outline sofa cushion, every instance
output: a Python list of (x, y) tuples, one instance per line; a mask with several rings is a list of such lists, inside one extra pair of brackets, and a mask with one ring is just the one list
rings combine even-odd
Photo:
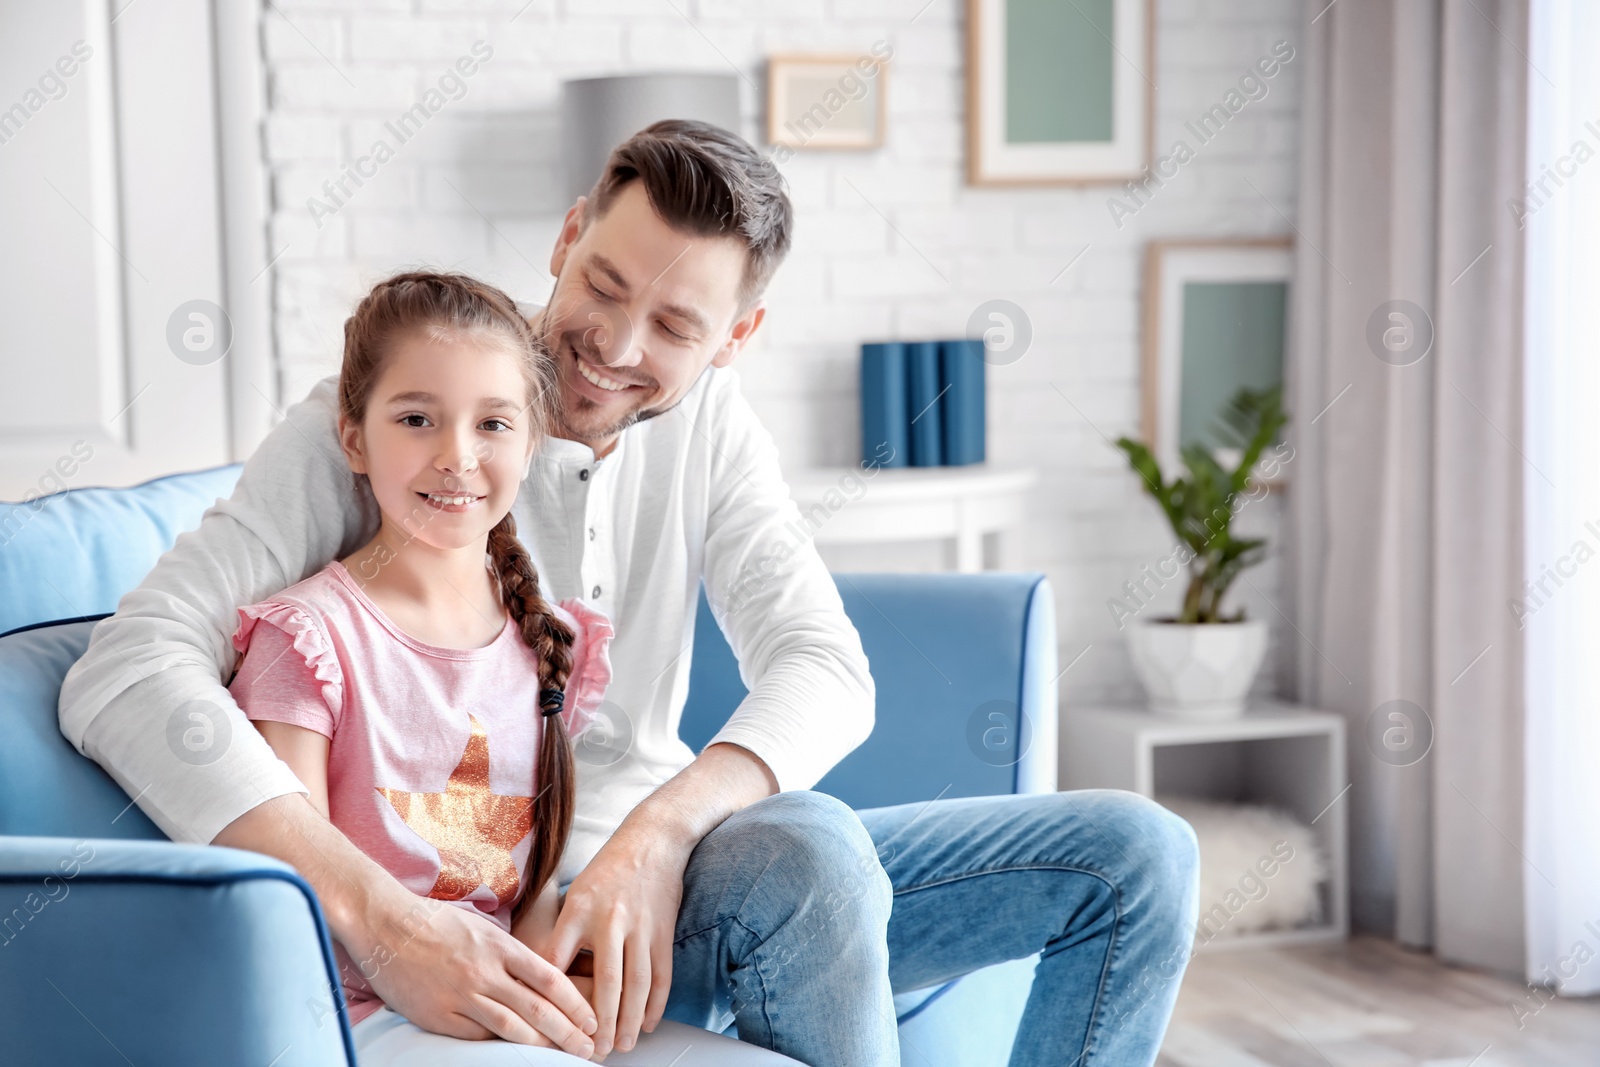
[(209, 469), (166, 476), (131, 487), (71, 489), (20, 503), (0, 503), (0, 610), (0, 635), (39, 622), (106, 614), (114, 611), (122, 595), (139, 584), (180, 533), (197, 527), (206, 509), (232, 493), (243, 464), (233, 464)]
[(5, 742), (0, 745), (0, 835), (167, 839), (114, 780), (97, 763), (80, 755), (58, 728), (58, 696), (63, 676), (86, 649), (95, 619), (37, 626), (0, 637), (0, 726), (5, 732)]

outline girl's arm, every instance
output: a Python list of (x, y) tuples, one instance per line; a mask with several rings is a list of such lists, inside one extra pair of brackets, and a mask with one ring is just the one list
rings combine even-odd
[[(511, 935), (541, 956), (548, 944), (560, 909), (559, 889), (553, 876), (538, 894), (512, 923)], [(589, 972), (590, 955), (581, 952), (568, 970), (568, 976), (585, 1000), (593, 1003), (593, 979)]]
[(536, 952), (540, 952), (554, 928), (560, 907), (559, 890), (556, 881), (553, 876), (512, 922), (511, 935)]
[(255, 726), (279, 758), (285, 762), (309, 791), (309, 800), (324, 818), (329, 818), (328, 789), (327, 783), (330, 740), (327, 736), (310, 729), (292, 724), (268, 720), (252, 720)]

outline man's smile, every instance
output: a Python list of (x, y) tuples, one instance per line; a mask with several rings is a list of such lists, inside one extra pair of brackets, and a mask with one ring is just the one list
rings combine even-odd
[(586, 380), (600, 388), (610, 391), (620, 392), (628, 389), (629, 385), (599, 374), (585, 361), (580, 358), (577, 362), (579, 372)]
[(578, 393), (596, 402), (608, 401), (614, 397), (652, 389), (655, 383), (630, 382), (617, 377), (584, 357), (578, 346), (569, 340), (564, 349), (577, 370), (577, 378), (582, 380), (584, 386), (575, 386)]

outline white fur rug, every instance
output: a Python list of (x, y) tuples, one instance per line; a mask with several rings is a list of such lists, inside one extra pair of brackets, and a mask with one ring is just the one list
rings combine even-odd
[(1201, 866), (1197, 944), (1266, 930), (1285, 929), (1316, 922), (1320, 917), (1319, 883), (1327, 877), (1327, 863), (1312, 829), (1285, 813), (1265, 806), (1231, 804), (1173, 795), (1159, 795), (1154, 799), (1192, 824), (1199, 842)]

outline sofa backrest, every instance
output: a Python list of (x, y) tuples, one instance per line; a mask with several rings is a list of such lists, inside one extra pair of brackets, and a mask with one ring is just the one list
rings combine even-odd
[(0, 503), (0, 711), (6, 739), (0, 746), (0, 834), (80, 836), (160, 839), (164, 836), (99, 765), (79, 754), (59, 731), (56, 701), (64, 674), (86, 649), (94, 621), (114, 611), (123, 594), (137, 586), (180, 533), (195, 528), (214, 502), (231, 494), (243, 464), (230, 465), (161, 477), (132, 487), (71, 489), (23, 502)]
[[(951, 797), (1054, 791), (1056, 787), (1057, 652), (1053, 592), (1041, 573), (971, 573), (835, 574), (845, 609), (861, 636), (876, 688), (876, 718), (872, 735), (825, 776), (816, 787), (859, 809)], [(679, 733), (696, 752), (706, 744), (747, 694), (734, 655), (722, 634), (702, 589), (692, 652), (690, 689)]]
[(77, 488), (17, 503), (0, 502), (0, 634), (47, 621), (112, 613), (123, 594), (136, 587), (181, 532), (197, 528), (206, 509), (232, 493), (243, 464), (230, 465), (162, 477), (129, 488)]

